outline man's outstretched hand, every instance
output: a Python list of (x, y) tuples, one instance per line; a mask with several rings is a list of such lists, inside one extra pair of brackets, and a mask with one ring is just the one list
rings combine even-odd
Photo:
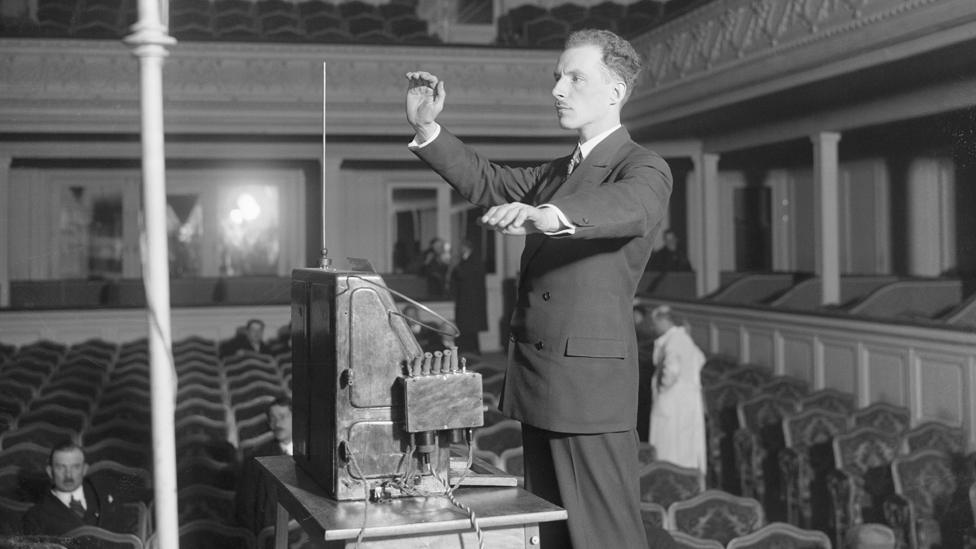
[(436, 128), (436, 118), (443, 109), (446, 95), (443, 81), (439, 80), (436, 76), (424, 71), (406, 72), (408, 83), (406, 98), (406, 115), (408, 123), (413, 127), (417, 135), (417, 141), (422, 143), (431, 137)]
[(479, 220), (482, 226), (499, 232), (506, 235), (518, 236), (535, 233), (550, 233), (558, 231), (564, 228), (554, 208), (540, 208), (517, 202), (495, 206), (489, 209)]

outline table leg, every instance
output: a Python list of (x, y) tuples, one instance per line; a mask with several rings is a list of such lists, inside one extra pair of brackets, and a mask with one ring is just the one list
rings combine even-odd
[(289, 541), (289, 529), (288, 525), (289, 521), (289, 514), (285, 507), (278, 503), (277, 504), (277, 513), (275, 529), (275, 549), (288, 549)]

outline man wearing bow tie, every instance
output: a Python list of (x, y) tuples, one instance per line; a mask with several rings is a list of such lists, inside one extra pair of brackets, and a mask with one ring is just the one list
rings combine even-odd
[(120, 509), (120, 504), (105, 487), (98, 487), (85, 479), (88, 469), (83, 448), (72, 442), (66, 442), (56, 446), (52, 449), (46, 471), (53, 484), (52, 489), (24, 514), (22, 521), (24, 534), (51, 535), (61, 535), (81, 526), (90, 525), (121, 533), (130, 533), (135, 527)]
[(480, 223), (505, 235), (525, 235), (515, 309), (511, 323), (510, 357), (501, 404), (502, 411), (523, 423), (526, 489), (567, 509), (568, 523), (546, 523), (541, 530), (543, 547), (583, 549), (609, 547), (670, 547), (670, 537), (655, 528), (645, 534), (640, 515), (636, 425), (638, 381), (637, 343), (632, 321), (632, 300), (670, 198), (672, 178), (663, 158), (633, 142), (620, 123), (620, 110), (632, 92), (640, 66), (640, 58), (629, 43), (609, 31), (586, 30), (571, 34), (556, 66), (552, 94), (560, 127), (577, 132), (579, 141), (567, 156), (529, 168), (512, 168), (485, 160), (435, 121), (447, 97), (444, 82), (428, 72), (408, 72), (407, 118), (416, 135), (409, 147), (471, 203), (487, 208)]

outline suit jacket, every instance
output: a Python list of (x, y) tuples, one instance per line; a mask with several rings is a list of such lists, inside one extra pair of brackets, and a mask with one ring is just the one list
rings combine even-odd
[(239, 524), (252, 530), (256, 533), (265, 527), (274, 524), (276, 513), (275, 499), (261, 475), (261, 471), (253, 458), (285, 455), (276, 439), (272, 439), (246, 452), (243, 457), (241, 470), (238, 479), (238, 485), (235, 491), (235, 512)]
[(25, 513), (22, 520), (24, 535), (61, 535), (75, 528), (87, 525), (97, 526), (112, 531), (122, 533), (131, 533), (134, 529), (135, 524), (128, 524), (125, 516), (120, 507), (120, 502), (115, 500), (107, 491), (98, 489), (90, 482), (86, 480), (83, 485), (87, 507), (84, 517), (79, 517), (48, 490), (39, 501)]
[(514, 344), (502, 396), (502, 412), (535, 427), (565, 433), (598, 433), (631, 430), (636, 425), (638, 373), (637, 343), (633, 326), (632, 301), (670, 198), (672, 180), (668, 164), (658, 155), (634, 143), (623, 127), (598, 144), (567, 179), (568, 156), (528, 168), (511, 168), (487, 161), (443, 128), (437, 140), (413, 151), (470, 202), (485, 207), (511, 202), (556, 205), (576, 227), (575, 234), (557, 237), (538, 234), (526, 236), (511, 330)]

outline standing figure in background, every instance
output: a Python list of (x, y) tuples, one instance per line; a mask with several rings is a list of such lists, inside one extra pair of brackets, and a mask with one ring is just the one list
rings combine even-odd
[(440, 238), (434, 238), (425, 252), (424, 257), (423, 273), (427, 280), (428, 298), (444, 298), (447, 294), (447, 287), (448, 281), (447, 277), (450, 264), (450, 244)]
[(700, 373), (705, 363), (705, 356), (692, 340), (685, 327), (676, 325), (670, 307), (665, 305), (655, 308), (650, 315), (658, 336), (654, 344), (653, 359), (656, 370), (652, 387), (653, 401), (650, 423), (650, 443), (655, 447), (657, 458), (685, 467), (698, 469), (704, 473), (706, 468), (705, 422)]
[(663, 232), (664, 243), (663, 247), (654, 251), (648, 264), (646, 270), (650, 271), (671, 272), (685, 272), (693, 270), (689, 260), (685, 252), (679, 249), (680, 240), (672, 229), (668, 229)]
[(242, 330), (241, 330), (231, 339), (221, 345), (221, 357), (224, 358), (249, 352), (271, 355), (272, 351), (268, 344), (263, 339), (265, 324), (262, 320), (256, 319), (249, 319)]
[(482, 261), (474, 252), (473, 244), (468, 240), (461, 243), (459, 263), (452, 269), (450, 278), (452, 291), (455, 301), (455, 322), (460, 333), (456, 343), (461, 351), (480, 355), (479, 332), (489, 329), (487, 323), (485, 269)]

